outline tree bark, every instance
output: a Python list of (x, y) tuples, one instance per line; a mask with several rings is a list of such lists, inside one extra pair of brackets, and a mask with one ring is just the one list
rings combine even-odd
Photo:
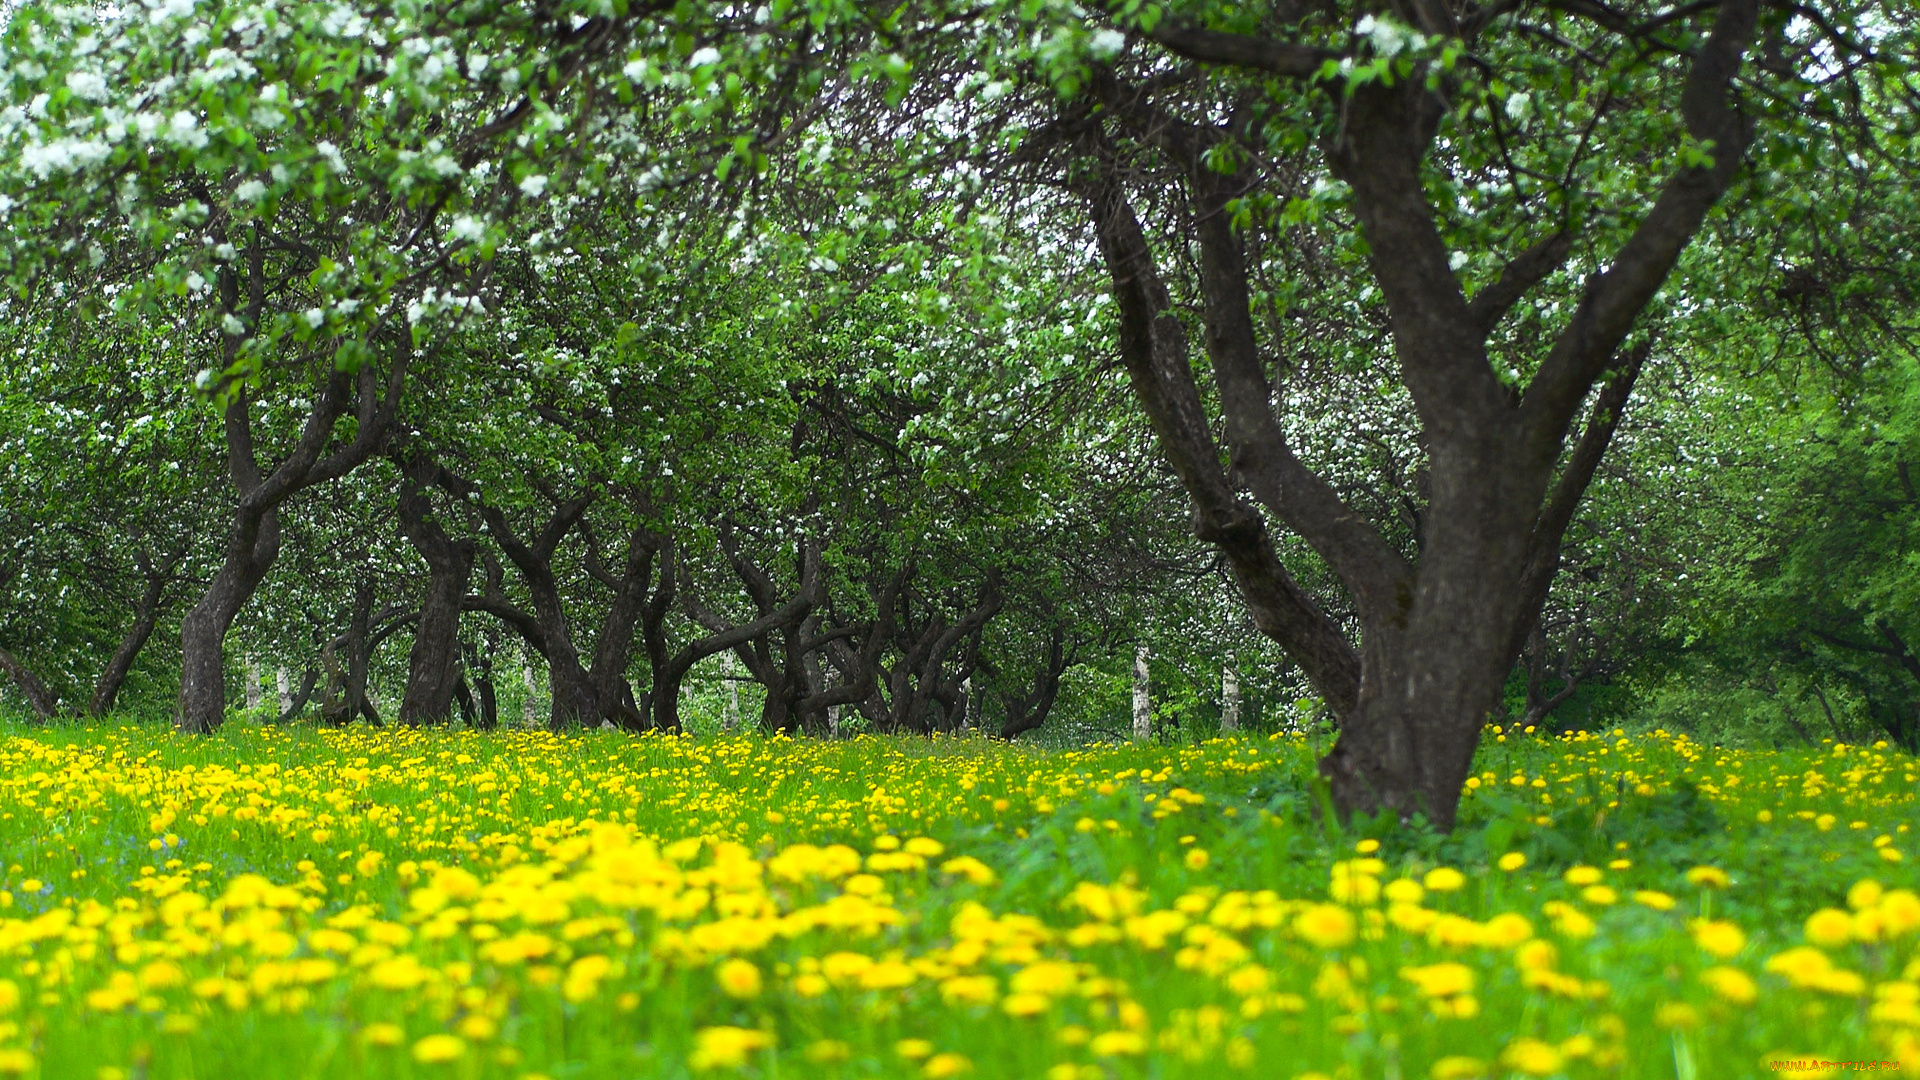
[(1008, 741), (1043, 725), (1056, 701), (1062, 675), (1074, 661), (1074, 650), (1066, 649), (1065, 628), (1056, 621), (1050, 629), (1047, 657), (1037, 675), (1033, 691), (1022, 694), (1004, 693), (1002, 699), (1006, 714), (997, 737)]
[[(646, 635), (657, 632), (671, 602), (673, 570), (668, 538), (638, 524), (629, 531), (625, 553), (618, 573), (601, 564), (592, 530), (583, 527), (589, 540), (588, 571), (614, 594), (600, 625), (589, 673), (601, 718), (628, 732), (647, 729), (648, 717), (635, 701), (626, 673), (631, 656), (636, 628), (641, 629), (643, 648), (651, 663), (654, 653)], [(656, 557), (662, 561), (661, 577), (666, 596), (649, 595)]]
[(1234, 657), (1230, 654), (1223, 666), (1222, 679), (1222, 716), (1220, 728), (1223, 733), (1237, 732), (1240, 727), (1240, 713), (1241, 701), (1239, 675)]
[(182, 621), (182, 673), (176, 729), (190, 733), (211, 733), (224, 721), (226, 698), (223, 643), (232, 622), (263, 580), (279, 551), (279, 529), (277, 508), (252, 513), (243, 501), (230, 535), (225, 561), (203, 595)]
[(135, 617), (96, 683), (89, 701), (88, 714), (96, 718), (103, 717), (111, 710), (129, 672), (157, 626), (162, 611), (165, 592), (173, 577), (173, 567), (157, 568), (149, 564), (144, 567), (146, 571), (146, 586), (136, 606)]
[[(1686, 78), (1678, 105), (1689, 137), (1713, 151), (1669, 175), (1647, 214), (1587, 288), (1523, 392), (1506, 387), (1488, 362), (1486, 336), (1507, 309), (1554, 270), (1571, 245), (1557, 234), (1535, 245), (1475, 304), (1465, 299), (1425, 185), (1423, 163), (1450, 103), (1421, 76), (1348, 86), (1334, 79), (1340, 122), (1327, 125), (1326, 159), (1349, 188), (1389, 317), (1396, 360), (1419, 417), (1430, 489), (1417, 565), (1412, 565), (1293, 455), (1273, 411), (1273, 392), (1253, 328), (1247, 264), (1232, 210), (1256, 185), (1245, 155), (1213, 153), (1238, 132), (1170, 117), (1105, 71), (1093, 81), (1104, 111), (1077, 120), (1094, 167), (1081, 181), (1117, 301), (1122, 359), (1165, 453), (1193, 499), (1197, 534), (1221, 547), (1262, 631), (1276, 639), (1343, 719), (1339, 738), (1321, 764), (1342, 817), (1385, 811), (1451, 828), (1481, 727), (1537, 614), (1537, 578), (1556, 565), (1565, 518), (1584, 492), (1632, 383), (1639, 359), (1620, 354), (1627, 335), (1734, 176), (1750, 132), (1731, 91), (1757, 22), (1758, 0), (1724, 0)], [(1233, 480), (1221, 471), (1206, 412), (1192, 383), (1184, 333), (1125, 194), (1103, 124), (1155, 148), (1184, 174), (1200, 280), (1205, 342), (1225, 423)], [(1359, 653), (1272, 559), (1262, 520), (1237, 500), (1242, 483), (1266, 511), (1315, 547), (1352, 597), (1362, 633)], [(1296, 54), (1273, 41), (1187, 28), (1162, 40), (1176, 54), (1297, 79)], [(1601, 408), (1566, 466), (1560, 465), (1574, 418), (1602, 379)]]
[(1135, 742), (1146, 742), (1152, 735), (1150, 703), (1149, 647), (1141, 643), (1136, 649), (1133, 665), (1132, 709), (1132, 736)]
[(343, 726), (357, 716), (363, 717), (378, 727), (382, 721), (367, 694), (371, 655), (375, 645), (373, 627), (374, 584), (369, 573), (365, 573), (356, 581), (349, 627), (342, 640), (347, 656), (339, 711), (330, 720)]
[(304, 671), (298, 692), (283, 697), (284, 706), (278, 720), (283, 723), (292, 721), (308, 704), (319, 681), (321, 673), (319, 668), (309, 666)]
[(11, 652), (0, 648), (0, 670), (4, 670), (13, 680), (22, 693), (37, 720), (44, 721), (52, 718), (57, 710), (57, 699), (40, 678)]
[[(411, 354), (411, 338), (400, 334), (384, 381), (372, 363), (365, 363), (354, 377), (336, 371), (327, 376), (289, 455), (270, 471), (264, 473), (256, 454), (248, 388), (234, 387), (223, 418), (229, 478), (238, 496), (222, 566), (199, 601), (182, 621), (182, 676), (175, 725), (181, 732), (210, 733), (223, 722), (225, 712), (224, 641), (233, 621), (268, 572), (279, 551), (278, 508), (296, 492), (342, 477), (365, 461), (382, 443), (395, 415)], [(338, 421), (351, 406), (355, 412), (355, 434), (349, 444), (322, 456)], [(223, 304), (230, 313), (238, 308), (238, 274), (223, 270), (219, 277)], [(261, 255), (257, 250), (248, 255), (257, 290)], [(233, 361), (239, 340), (230, 337), (227, 347)]]
[(818, 602), (820, 569), (817, 551), (809, 540), (801, 540), (799, 554), (800, 576), (798, 593), (784, 604), (778, 604), (772, 581), (723, 531), (723, 546), (762, 615), (746, 624), (732, 625), (700, 603), (692, 594), (690, 580), (682, 580), (677, 594), (688, 617), (712, 633), (681, 648), (654, 676), (652, 703), (654, 726), (664, 730), (679, 730), (680, 688), (688, 671), (702, 659), (730, 650), (740, 657), (756, 680), (768, 689), (768, 700), (762, 711), (763, 731), (786, 730), (795, 696), (786, 682), (790, 674), (784, 653), (777, 664), (766, 638), (777, 630), (793, 636)]
[(434, 516), (428, 492), (433, 479), (431, 466), (419, 459), (403, 464), (403, 487), (397, 504), (401, 530), (429, 567), (429, 582), (409, 656), (407, 681), (399, 713), (399, 721), (410, 726), (450, 722), (455, 688), (462, 683), (459, 672), (459, 624), (477, 550), (471, 538), (453, 538)]

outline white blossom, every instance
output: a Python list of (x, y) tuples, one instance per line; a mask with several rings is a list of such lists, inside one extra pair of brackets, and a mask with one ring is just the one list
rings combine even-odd
[(1104, 60), (1115, 56), (1125, 47), (1126, 41), (1125, 34), (1113, 28), (1103, 28), (1092, 35), (1089, 42), (1089, 50), (1094, 57)]
[(1368, 15), (1362, 18), (1355, 28), (1355, 35), (1370, 38), (1375, 51), (1381, 55), (1391, 57), (1410, 49), (1417, 50), (1425, 45), (1426, 38), (1418, 32), (1391, 20)]
[(547, 187), (548, 179), (547, 175), (529, 175), (521, 180), (518, 187), (528, 198), (538, 198)]
[(455, 241), (479, 242), (486, 236), (485, 224), (471, 215), (460, 215), (453, 221), (449, 235)]
[(251, 203), (256, 202), (264, 196), (267, 190), (266, 185), (257, 179), (249, 179), (238, 185), (234, 191), (235, 197), (245, 202)]
[(96, 71), (78, 71), (69, 72), (65, 79), (65, 84), (75, 96), (97, 102), (105, 102), (108, 98), (108, 90), (105, 78)]
[(221, 47), (208, 52), (206, 69), (197, 77), (201, 85), (217, 84), (236, 78), (250, 79), (257, 73), (257, 69), (230, 48)]
[(315, 145), (316, 152), (326, 161), (335, 173), (343, 174), (348, 170), (343, 157), (337, 146), (330, 141), (321, 141)]
[(104, 160), (110, 152), (110, 146), (105, 141), (64, 138), (45, 144), (28, 144), (22, 148), (19, 159), (21, 164), (42, 180), (53, 174), (80, 170)]
[(710, 47), (702, 47), (689, 58), (688, 66), (695, 69), (719, 63), (721, 57), (717, 49)]
[(200, 127), (197, 117), (185, 110), (180, 110), (168, 117), (168, 126), (164, 137), (166, 141), (178, 147), (197, 150), (207, 145), (209, 137), (206, 131)]
[(322, 309), (315, 307), (306, 310), (302, 317), (309, 327), (317, 329), (325, 323), (325, 314)]

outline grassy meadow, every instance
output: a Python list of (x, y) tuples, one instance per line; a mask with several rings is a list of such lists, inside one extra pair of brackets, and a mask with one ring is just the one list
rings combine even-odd
[(1881, 745), (1736, 752), (1666, 735), (1490, 733), (1456, 834), (1328, 825), (1311, 777), (1316, 747), (1298, 736), (1041, 751), (980, 740), (683, 738), (230, 726), (209, 739), (130, 725), (0, 729), (0, 1076), (117, 1080), (233, 1077), (600, 1078), (629, 1077), (1226, 1078), (1719, 1077), (1838, 1074), (1820, 1061), (1920, 1067), (1920, 779), (1913, 759)]

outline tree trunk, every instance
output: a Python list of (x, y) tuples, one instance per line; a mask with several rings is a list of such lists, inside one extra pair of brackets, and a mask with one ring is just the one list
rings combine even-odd
[(497, 693), (493, 677), (493, 659), (498, 643), (497, 630), (489, 624), (468, 649), (467, 671), (472, 677), (478, 715), (478, 726), (483, 730), (496, 730), (499, 725)]
[[(244, 386), (225, 388), (232, 394), (223, 417), (229, 476), (238, 496), (224, 562), (200, 600), (183, 620), (181, 685), (175, 725), (181, 732), (210, 733), (223, 722), (226, 703), (223, 646), (232, 622), (271, 567), (279, 549), (278, 507), (298, 491), (340, 478), (364, 462), (384, 440), (398, 406), (411, 356), (411, 336), (401, 333), (383, 379), (374, 362), (363, 363), (355, 375), (336, 372), (325, 380), (290, 451), (270, 473), (263, 473), (255, 449), (248, 390)], [(255, 245), (242, 265), (230, 263), (218, 273), (220, 302), (231, 317), (240, 308), (241, 272), (249, 275), (248, 287), (255, 296), (251, 315), (258, 319), (264, 253)], [(322, 457), (337, 422), (352, 405), (356, 429), (350, 443)], [(226, 337), (227, 365), (237, 360), (240, 338)]]
[[(734, 626), (700, 603), (690, 590), (690, 578), (683, 581), (676, 594), (684, 611), (695, 623), (712, 632), (709, 636), (685, 646), (653, 676), (652, 707), (655, 726), (667, 730), (680, 730), (679, 712), (682, 682), (693, 665), (703, 659), (730, 650), (742, 659), (750, 673), (768, 690), (762, 713), (762, 729), (770, 732), (787, 730), (797, 698), (814, 701), (790, 683), (800, 661), (786, 643), (794, 638), (818, 602), (820, 570), (818, 553), (811, 541), (801, 540), (798, 553), (799, 585), (796, 595), (784, 604), (778, 604), (771, 579), (740, 550), (729, 529), (722, 528), (721, 544), (762, 615), (751, 622)], [(782, 635), (781, 656), (775, 657), (767, 639), (777, 631)]]
[(1221, 725), (1221, 732), (1226, 733), (1238, 732), (1240, 726), (1241, 701), (1239, 675), (1234, 657), (1230, 653), (1223, 667), (1222, 682), (1223, 703)]
[(429, 581), (409, 655), (407, 681), (399, 711), (399, 722), (409, 725), (449, 723), (456, 686), (462, 683), (459, 672), (459, 629), (464, 600), (476, 556), (475, 543), (464, 537), (455, 540), (434, 517), (427, 489), (433, 478), (428, 468), (417, 461), (408, 463), (405, 482), (397, 506), (402, 530), (429, 567)]
[(521, 671), (524, 694), (522, 709), (524, 725), (530, 728), (537, 726), (539, 713), (536, 681), (531, 667), (523, 663)]
[[(1431, 487), (1417, 561), (1413, 562), (1294, 454), (1274, 406), (1277, 395), (1252, 319), (1253, 299), (1236, 207), (1264, 182), (1239, 146), (1242, 109), (1226, 124), (1191, 121), (1156, 107), (1151, 91), (1095, 70), (1091, 87), (1103, 111), (1069, 126), (1084, 153), (1071, 180), (1087, 199), (1116, 302), (1122, 361), (1164, 452), (1193, 499), (1196, 533), (1223, 551), (1260, 628), (1281, 645), (1343, 721), (1337, 744), (1321, 764), (1342, 817), (1387, 810), (1450, 830), (1481, 727), (1538, 613), (1568, 523), (1609, 440), (1643, 352), (1627, 336), (1740, 168), (1752, 129), (1732, 90), (1758, 21), (1758, 0), (1719, 3), (1711, 32), (1696, 48), (1676, 104), (1688, 136), (1714, 151), (1667, 172), (1649, 209), (1618, 248), (1606, 252), (1522, 390), (1503, 382), (1488, 354), (1488, 337), (1519, 301), (1563, 266), (1576, 238), (1566, 229), (1537, 240), (1469, 301), (1463, 292), (1440, 220), (1427, 188), (1427, 159), (1453, 103), (1420, 76), (1329, 87), (1323, 153), (1336, 178), (1346, 183), (1390, 324), (1395, 358), (1418, 415)], [(1208, 353), (1232, 467), (1223, 471), (1211, 416), (1194, 386), (1185, 330), (1122, 186), (1124, 174), (1109, 123), (1183, 173)], [(1345, 632), (1276, 564), (1262, 517), (1238, 501), (1240, 489), (1313, 548), (1343, 584), (1362, 632), (1358, 660)], [(1280, 66), (1267, 49), (1222, 50), (1235, 34), (1196, 34), (1158, 40), (1184, 59), (1237, 67), (1259, 77), (1318, 78), (1319, 62)], [(1569, 456), (1568, 436), (1598, 386), (1596, 408)], [(1435, 23), (1419, 8), (1421, 28), (1436, 35), (1459, 31)]]
[(293, 709), (293, 697), (289, 674), (285, 665), (276, 665), (276, 688), (280, 712), (283, 717), (291, 713)]
[(362, 716), (377, 727), (381, 723), (378, 713), (368, 695), (367, 688), (372, 650), (374, 646), (372, 624), (374, 593), (374, 583), (370, 575), (364, 575), (356, 582), (351, 622), (345, 641), (348, 655), (344, 693), (344, 723), (350, 723), (355, 716)]
[(1136, 649), (1133, 668), (1132, 711), (1132, 737), (1137, 742), (1144, 742), (1152, 736), (1149, 685), (1149, 650), (1147, 645), (1141, 643)]
[[(635, 703), (627, 674), (636, 628), (640, 630), (650, 669), (664, 652), (662, 625), (673, 596), (673, 560), (669, 540), (647, 529), (636, 526), (629, 534), (625, 556), (618, 573), (601, 565), (589, 530), (589, 571), (614, 593), (597, 634), (589, 676), (598, 706), (597, 717), (623, 730), (639, 732), (649, 726), (649, 719)], [(656, 556), (661, 562), (661, 588), (650, 597)]]
[(1056, 701), (1061, 679), (1067, 668), (1074, 662), (1077, 649), (1066, 649), (1064, 626), (1056, 620), (1050, 628), (1048, 653), (1036, 677), (1033, 691), (1022, 694), (1007, 693), (1002, 696), (1006, 713), (998, 737), (1008, 741), (1043, 725)]
[(232, 623), (270, 569), (279, 549), (279, 528), (276, 508), (254, 514), (243, 501), (230, 537), (226, 559), (201, 598), (182, 620), (182, 674), (175, 725), (178, 731), (202, 734), (213, 732), (224, 721), (226, 697), (223, 643)]
[(290, 695), (283, 695), (283, 708), (278, 721), (284, 723), (293, 720), (307, 705), (321, 677), (321, 669), (309, 665), (304, 671), (300, 687), (297, 692)]
[(172, 577), (171, 568), (163, 572), (148, 572), (146, 589), (136, 608), (135, 619), (97, 680), (88, 707), (89, 715), (98, 718), (110, 711), (132, 667), (157, 626), (165, 590)]
[(4, 670), (14, 681), (26, 699), (37, 720), (44, 721), (53, 717), (57, 708), (57, 700), (39, 677), (8, 650), (0, 649), (0, 670)]

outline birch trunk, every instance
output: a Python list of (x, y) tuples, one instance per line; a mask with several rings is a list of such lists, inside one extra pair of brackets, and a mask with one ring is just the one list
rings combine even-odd
[(1137, 647), (1134, 663), (1133, 678), (1132, 716), (1133, 724), (1132, 733), (1134, 741), (1145, 741), (1151, 737), (1151, 722), (1149, 688), (1149, 647), (1143, 644)]
[(1223, 708), (1221, 726), (1222, 732), (1237, 732), (1240, 728), (1241, 696), (1239, 678), (1235, 658), (1230, 653), (1223, 668)]

